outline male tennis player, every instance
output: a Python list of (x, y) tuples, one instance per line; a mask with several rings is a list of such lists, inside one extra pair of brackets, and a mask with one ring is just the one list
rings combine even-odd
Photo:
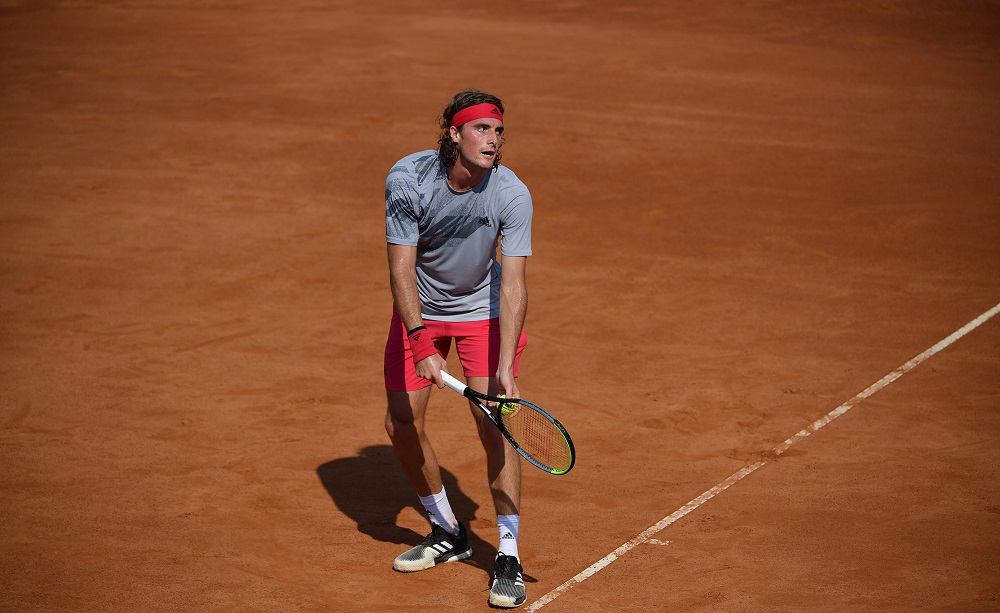
[[(386, 181), (386, 232), (390, 281), (394, 306), (383, 363), (388, 402), (386, 428), (403, 471), (430, 517), (431, 532), (421, 544), (396, 557), (393, 568), (404, 573), (423, 570), (441, 563), (465, 559), (472, 555), (465, 526), (456, 519), (443, 486), (438, 462), (425, 431), (425, 417), (432, 384), (444, 388), (441, 376), (453, 340), (468, 386), (483, 393), (520, 397), (517, 381), (519, 357), (527, 341), (522, 328), (527, 308), (526, 259), (531, 253), (532, 202), (526, 186), (499, 161), (504, 140), (503, 104), (496, 96), (471, 90), (458, 93), (443, 111), (438, 151), (427, 150), (404, 157), (391, 168)], [(517, 607), (527, 600), (517, 546), (521, 484), (520, 458), (482, 411), (470, 406), (486, 453), (488, 478), (498, 523), (499, 545), (493, 572), (489, 603), (499, 607)]]

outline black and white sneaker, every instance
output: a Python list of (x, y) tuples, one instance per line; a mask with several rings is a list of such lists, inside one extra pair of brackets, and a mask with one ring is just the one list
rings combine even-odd
[(469, 543), (465, 526), (459, 522), (459, 535), (451, 535), (447, 530), (436, 524), (432, 524), (432, 531), (421, 544), (401, 554), (395, 559), (393, 569), (402, 572), (414, 572), (424, 570), (441, 563), (463, 560), (472, 556), (472, 549)]
[(512, 608), (522, 605), (526, 600), (526, 593), (522, 575), (522, 567), (516, 557), (499, 553), (495, 562), (489, 600), (489, 604), (497, 607)]

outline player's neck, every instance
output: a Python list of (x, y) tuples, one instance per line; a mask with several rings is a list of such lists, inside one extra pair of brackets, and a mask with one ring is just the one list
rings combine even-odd
[(472, 189), (482, 181), (488, 170), (465, 162), (460, 156), (453, 165), (447, 169), (447, 174), (449, 186), (455, 191), (462, 192)]

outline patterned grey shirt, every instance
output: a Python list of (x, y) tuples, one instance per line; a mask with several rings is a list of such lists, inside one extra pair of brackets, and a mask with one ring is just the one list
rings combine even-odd
[(499, 316), (500, 267), (495, 253), (499, 242), (503, 256), (531, 256), (531, 226), (533, 207), (529, 191), (510, 169), (500, 166), (487, 173), (482, 181), (471, 190), (459, 193), (449, 187), (445, 169), (439, 161), (437, 151), (429, 150), (410, 155), (397, 162), (388, 173), (385, 190), (386, 208), (386, 238), (388, 243), (417, 247), (416, 274), (422, 314), (425, 319), (448, 321), (476, 321)]

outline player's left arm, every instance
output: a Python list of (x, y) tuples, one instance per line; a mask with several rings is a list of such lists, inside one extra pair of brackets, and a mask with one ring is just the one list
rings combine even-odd
[(517, 346), (523, 327), (527, 311), (528, 297), (526, 278), (526, 256), (505, 256), (501, 255), (500, 319), (500, 358), (497, 373), (497, 378), (500, 389), (507, 397), (521, 397), (513, 374), (513, 367)]

